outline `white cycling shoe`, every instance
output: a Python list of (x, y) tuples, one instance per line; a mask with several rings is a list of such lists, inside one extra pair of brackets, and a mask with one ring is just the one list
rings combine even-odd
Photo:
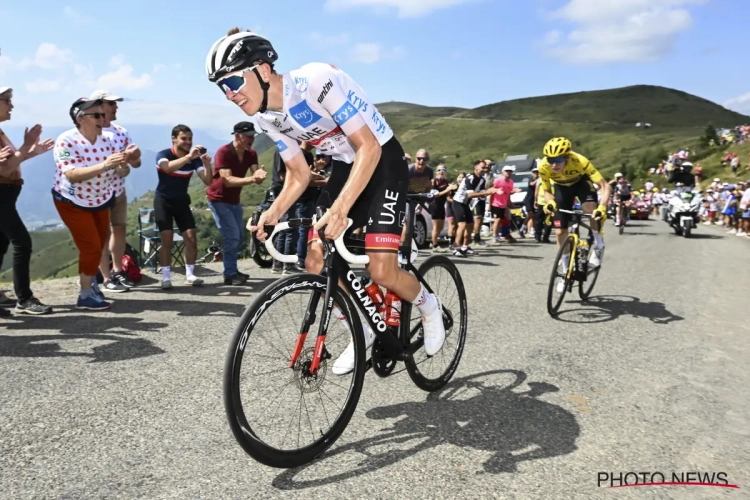
[[(332, 366), (332, 372), (336, 375), (344, 375), (351, 372), (354, 369), (355, 355), (354, 343), (352, 339), (349, 344), (342, 354), (338, 357)], [(365, 334), (365, 340), (366, 348), (369, 349), (372, 345), (374, 343), (375, 337), (374, 333), (368, 328), (364, 328)], [(369, 357), (369, 354), (365, 357)]]
[(422, 320), (424, 335), (424, 348), (427, 355), (432, 356), (438, 353), (443, 346), (445, 339), (445, 327), (443, 321), (442, 303), (439, 297), (435, 294), (434, 297), (438, 304), (437, 309), (427, 316), (423, 316)]

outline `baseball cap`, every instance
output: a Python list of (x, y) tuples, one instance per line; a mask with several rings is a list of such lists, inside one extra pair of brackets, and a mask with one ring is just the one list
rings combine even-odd
[(505, 171), (511, 171), (511, 172), (515, 171), (515, 166), (509, 165), (507, 165), (502, 168), (503, 173)]
[(0, 87), (0, 95), (4, 94), (5, 92), (12, 91), (12, 88), (8, 87)]
[(95, 106), (101, 105), (103, 100), (93, 100), (85, 98), (78, 98), (72, 105), (70, 109), (70, 116), (74, 122), (76, 117), (80, 112)]
[(243, 121), (236, 124), (233, 129), (233, 134), (241, 134), (249, 137), (253, 137), (257, 135), (253, 122)]
[(124, 100), (123, 97), (117, 96), (110, 93), (106, 90), (100, 89), (93, 92), (89, 98), (89, 99), (93, 100), (97, 100), (116, 101), (121, 102)]

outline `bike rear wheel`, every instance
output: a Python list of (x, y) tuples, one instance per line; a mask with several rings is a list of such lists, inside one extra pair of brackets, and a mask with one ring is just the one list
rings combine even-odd
[[(412, 357), (405, 360), (405, 367), (411, 379), (420, 389), (431, 392), (441, 389), (451, 380), (459, 364), (465, 344), (468, 322), (468, 309), (465, 288), (458, 269), (451, 259), (444, 256), (434, 255), (425, 260), (418, 268), (418, 272), (437, 296), (441, 299), (443, 310), (450, 318), (451, 327), (446, 329), (446, 337), (442, 349), (433, 356), (429, 357), (423, 349), (419, 349)], [(409, 303), (404, 309), (409, 314), (402, 314), (402, 320), (410, 319), (409, 329), (422, 336), (421, 316), (418, 311), (412, 313)]]
[[(360, 320), (349, 297), (338, 286), (332, 297), (344, 320), (332, 317), (327, 327), (323, 353), (318, 371), (310, 374), (310, 365), (315, 349), (319, 325), (323, 318), (326, 287), (326, 280), (323, 276), (305, 273), (283, 278), (268, 286), (245, 311), (231, 340), (224, 367), (224, 402), (229, 425), (235, 438), (247, 454), (259, 462), (271, 467), (290, 468), (309, 463), (332, 445), (343, 432), (355, 411), (362, 389), (365, 372), (365, 341)], [(355, 362), (353, 371), (343, 376), (336, 376), (331, 371), (333, 361), (354, 338)], [(298, 333), (308, 311), (311, 319), (308, 335), (303, 336)], [(263, 343), (279, 340), (279, 345), (263, 353)], [(273, 336), (265, 332), (267, 328), (275, 328), (284, 324)], [(268, 318), (275, 309), (281, 309), (279, 319)], [(290, 368), (293, 352), (300, 352), (296, 363)], [(290, 310), (294, 304), (300, 305), (299, 314)], [(277, 377), (276, 386), (265, 377)], [(288, 402), (291, 411), (282, 407)], [(297, 429), (297, 435), (289, 437)], [(325, 409), (331, 402), (333, 407)], [(283, 397), (281, 391), (288, 391)]]
[[(560, 265), (564, 254), (566, 253), (573, 259), (575, 248), (575, 237), (569, 234), (566, 239), (560, 247), (557, 254), (552, 271), (548, 289), (547, 306), (548, 313), (555, 318), (560, 307), (569, 288), (572, 279), (569, 275), (568, 268), (562, 269)], [(555, 298), (557, 287), (560, 279), (564, 280), (564, 285), (559, 297)]]

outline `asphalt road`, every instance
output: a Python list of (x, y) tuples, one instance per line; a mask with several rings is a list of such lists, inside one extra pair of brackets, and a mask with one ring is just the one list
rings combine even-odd
[[(72, 280), (35, 285), (37, 295), (59, 307), (55, 316), (10, 319), (0, 321), (0, 497), (6, 498), (533, 498), (747, 498), (750, 487), (750, 362), (747, 320), (750, 242), (701, 225), (689, 241), (670, 234), (663, 222), (634, 222), (621, 237), (609, 226), (604, 267), (589, 304), (569, 298), (558, 321), (546, 315), (545, 300), (554, 247), (524, 241), (512, 247), (494, 247), (458, 264), (467, 286), (470, 309), (469, 333), (462, 361), (449, 390), (427, 397), (403, 372), (384, 380), (369, 371), (358, 409), (340, 440), (317, 462), (296, 470), (269, 469), (251, 460), (235, 442), (226, 422), (222, 398), (222, 373), (227, 344), (239, 315), (273, 276), (248, 262), (241, 267), (254, 278), (244, 289), (219, 286), (220, 276), (206, 269), (207, 287), (160, 292), (154, 283), (118, 298), (112, 312), (82, 315), (70, 309), (75, 293)], [(648, 487), (609, 489), (597, 484), (598, 472), (623, 473), (631, 472), (671, 472), (723, 472), (740, 490), (714, 487)]]

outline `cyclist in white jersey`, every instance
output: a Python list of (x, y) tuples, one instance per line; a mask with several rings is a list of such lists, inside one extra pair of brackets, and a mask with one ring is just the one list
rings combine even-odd
[[(325, 208), (325, 214), (312, 229), (305, 266), (309, 272), (320, 273), (323, 265), (323, 247), (317, 239), (317, 230), (326, 225), (326, 238), (335, 239), (346, 230), (349, 217), (355, 222), (349, 230), (366, 226), (365, 248), (370, 260), (367, 269), (373, 281), (415, 305), (423, 316), (425, 352), (434, 356), (442, 347), (445, 336), (440, 299), (433, 294), (428, 293), (413, 275), (399, 268), (397, 257), (405, 213), (408, 178), (408, 166), (402, 148), (385, 120), (364, 92), (348, 74), (329, 64), (311, 63), (284, 74), (277, 74), (273, 68), (278, 56), (269, 40), (255, 33), (234, 28), (213, 44), (206, 58), (206, 70), (209, 80), (217, 84), (226, 98), (239, 106), (247, 115), (255, 116), (262, 131), (274, 140), (287, 169), (284, 186), (269, 209), (261, 215), (256, 226), (248, 228), (263, 242), (267, 236), (263, 224), (275, 225), (308, 186), (311, 174), (297, 141), (306, 141), (333, 158), (333, 171), (316, 205)], [(354, 359), (353, 343), (334, 364), (334, 373), (344, 374), (353, 369)], [(366, 328), (367, 346), (374, 342), (374, 334)]]

